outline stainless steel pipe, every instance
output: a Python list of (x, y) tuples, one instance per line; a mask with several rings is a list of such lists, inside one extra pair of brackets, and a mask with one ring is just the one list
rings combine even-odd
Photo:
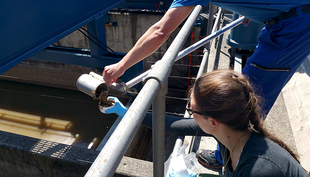
[[(240, 17), (242, 18), (237, 19), (221, 29), (209, 35), (201, 40), (197, 42), (191, 46), (183, 50), (179, 53), (177, 57), (174, 61), (175, 62), (192, 52), (202, 46), (206, 44), (215, 38), (221, 35), (228, 30), (229, 30), (235, 27), (240, 24), (244, 21), (245, 17)], [(152, 69), (148, 70), (136, 77), (129, 81), (125, 84), (125, 87), (130, 88), (142, 81), (149, 73), (151, 70)]]
[[(145, 84), (141, 90), (125, 115), (118, 125), (113, 133), (86, 174), (85, 177), (100, 177), (113, 176), (116, 169), (127, 149), (136, 132), (160, 88), (163, 88), (164, 84), (169, 76), (173, 62), (176, 57), (196, 20), (203, 6), (197, 5), (194, 10), (173, 42), (161, 60), (155, 64), (146, 80), (145, 79)], [(154, 170), (154, 175), (158, 176), (164, 172), (162, 171), (157, 174)]]
[(99, 99), (101, 92), (103, 92), (108, 93), (109, 89), (108, 85), (105, 84), (102, 79), (96, 77), (96, 75), (92, 75), (92, 71), (90, 74), (84, 74), (79, 77), (76, 83), (76, 85), (79, 90), (92, 97), (95, 99)]

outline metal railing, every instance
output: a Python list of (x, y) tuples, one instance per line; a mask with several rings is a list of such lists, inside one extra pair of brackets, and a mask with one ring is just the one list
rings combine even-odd
[[(160, 112), (164, 112), (160, 106), (165, 99), (161, 96), (155, 98), (159, 90), (163, 88), (171, 71), (174, 60), (177, 56), (197, 18), (203, 6), (196, 6), (192, 13), (171, 45), (161, 60), (155, 63), (155, 64), (151, 71), (145, 79), (145, 84), (127, 112), (116, 128), (111, 136), (86, 174), (87, 177), (94, 176), (113, 176), (114, 173), (118, 165), (121, 160), (140, 125), (154, 99), (155, 100), (154, 108), (159, 109), (154, 111), (153, 119), (159, 120)], [(154, 162), (154, 176), (163, 176), (163, 163), (164, 157), (157, 157), (158, 162)], [(158, 153), (161, 156), (165, 155), (161, 151), (163, 152), (161, 142)], [(164, 139), (161, 138), (157, 140), (164, 143)], [(165, 121), (160, 121), (161, 125)]]
[[(206, 44), (206, 49), (210, 49), (209, 42), (223, 34), (225, 32), (235, 27), (244, 21), (245, 17), (242, 17), (232, 22), (221, 29), (220, 29), (216, 31), (216, 29), (217, 29), (215, 25), (214, 26), (212, 29), (212, 33), (194, 44), (181, 51), (177, 56), (174, 61), (175, 62), (179, 60), (190, 53)], [(116, 84), (114, 83), (116, 85), (113, 85), (115, 88), (122, 92), (127, 92), (128, 88), (130, 88), (141, 82), (151, 71), (153, 69), (150, 69), (129, 81), (123, 85)], [(221, 8), (219, 8), (219, 12), (221, 13)], [(217, 17), (220, 18), (220, 15)], [(218, 20), (216, 20), (217, 22), (218, 24)]]
[[(214, 25), (213, 22), (213, 17), (215, 13), (215, 8), (216, 10), (217, 6), (211, 3), (210, 2), (209, 13), (209, 18), (207, 31), (207, 35), (214, 33), (218, 30), (221, 16), (222, 16), (222, 8), (220, 7), (218, 7), (217, 15), (216, 20), (215, 18)], [(196, 79), (200, 77), (205, 71), (208, 66), (207, 65), (207, 64), (209, 60), (209, 56), (213, 42), (218, 36), (217, 37), (211, 40), (206, 44), (203, 53), (204, 51), (204, 54), (201, 62), (200, 67), (197, 74)], [(194, 145), (197, 146), (199, 145), (198, 141), (200, 141), (200, 137), (197, 137), (195, 136), (191, 138), (191, 139), (187, 154), (188, 153), (189, 153), (196, 150), (194, 146)], [(175, 147), (176, 150), (179, 147)], [(213, 24), (213, 27), (212, 28), (212, 23)], [(186, 113), (188, 112), (186, 111), (185, 111)]]
[[(207, 35), (209, 35), (212, 33), (214, 33), (217, 29), (219, 22), (219, 20), (222, 14), (222, 9), (220, 8), (218, 8), (217, 18), (216, 19), (212, 28), (213, 20), (213, 18), (215, 11), (216, 6), (214, 4), (210, 3), (209, 11), (208, 24), (207, 31)], [(207, 67), (208, 60), (209, 58), (210, 50), (213, 40), (210, 40), (205, 46), (204, 50), (202, 51), (204, 52), (202, 60), (197, 74), (197, 78), (201, 76), (205, 71), (205, 70)], [(186, 137), (182, 136), (179, 136), (176, 141), (174, 147), (172, 154), (177, 152), (181, 147), (183, 144), (184, 138)], [(186, 153), (190, 153), (192, 150), (194, 144), (195, 144), (196, 139), (194, 136), (191, 140), (188, 150), (190, 150)], [(169, 173), (171, 170), (171, 164), (169, 164), (168, 163), (166, 172), (165, 177), (169, 177)], [(189, 118), (190, 116), (187, 111), (185, 111), (184, 118)]]
[[(153, 102), (153, 133), (154, 165), (153, 172), (155, 177), (160, 177), (164, 176), (164, 146), (165, 132), (164, 128), (165, 106), (165, 96), (167, 92), (167, 79), (171, 71), (172, 66), (174, 62), (209, 42), (211, 40), (222, 34), (226, 31), (236, 26), (242, 22), (245, 18), (241, 18), (235, 21), (230, 24), (206, 37), (193, 45), (180, 52), (179, 52), (191, 30), (203, 6), (197, 5), (169, 48), (161, 60), (155, 63), (151, 70), (146, 72), (127, 83), (125, 87), (131, 87), (135, 85), (134, 83), (139, 83), (144, 77), (144, 85), (143, 87), (133, 102), (123, 118), (118, 124), (114, 131), (97, 157), (86, 174), (85, 177), (98, 177), (113, 176), (114, 173), (126, 151), (129, 145), (136, 133), (150, 106)], [(120, 88), (120, 90), (124, 90), (124, 88)]]

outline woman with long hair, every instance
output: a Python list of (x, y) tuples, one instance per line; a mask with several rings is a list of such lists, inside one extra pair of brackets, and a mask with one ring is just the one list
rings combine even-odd
[(195, 120), (203, 131), (214, 136), (217, 140), (219, 144), (221, 153), (223, 160), (223, 174), (226, 176), (246, 177), (257, 176), (288, 176), (309, 176), (301, 166), (296, 155), (280, 140), (270, 134), (263, 126), (262, 120), (263, 116), (260, 112), (260, 108), (258, 105), (260, 99), (255, 94), (248, 80), (241, 74), (231, 70), (217, 70), (212, 72), (204, 74), (197, 79), (191, 91), (191, 96), (187, 105), (187, 111), (192, 114)]
[[(246, 177), (308, 177), (307, 173), (299, 163), (298, 157), (287, 145), (267, 131), (263, 125), (263, 120), (264, 116), (261, 112), (259, 105), (261, 99), (255, 94), (253, 89), (245, 76), (232, 70), (215, 70), (204, 74), (196, 80), (193, 87), (189, 93), (189, 100), (186, 106), (186, 110), (192, 115), (194, 119), (186, 119), (176, 116), (166, 115), (166, 122), (165, 126), (166, 132), (175, 133), (182, 135), (212, 136), (218, 141), (221, 155), (223, 159), (223, 176)], [(117, 98), (111, 97), (117, 105), (104, 113), (116, 113), (122, 118), (127, 110)], [(152, 128), (152, 114), (148, 112), (142, 124), (148, 127)]]

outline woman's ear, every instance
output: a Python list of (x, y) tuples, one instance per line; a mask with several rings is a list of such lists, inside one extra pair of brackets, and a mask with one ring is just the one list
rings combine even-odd
[(218, 131), (219, 125), (219, 121), (211, 117), (210, 116), (209, 120), (213, 131), (216, 132)]

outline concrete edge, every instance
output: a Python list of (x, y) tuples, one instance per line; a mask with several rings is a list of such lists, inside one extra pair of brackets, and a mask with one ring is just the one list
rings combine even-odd
[(283, 96), (285, 100), (285, 104), (288, 112), (295, 142), (298, 155), (299, 153), (301, 165), (308, 171), (310, 171), (310, 159), (309, 161), (310, 153), (310, 110), (309, 112), (310, 104), (309, 98), (310, 94), (310, 89), (306, 89), (310, 87), (310, 73), (307, 67), (306, 67), (310, 60), (310, 54), (305, 61), (298, 69), (291, 79), (283, 89)]

